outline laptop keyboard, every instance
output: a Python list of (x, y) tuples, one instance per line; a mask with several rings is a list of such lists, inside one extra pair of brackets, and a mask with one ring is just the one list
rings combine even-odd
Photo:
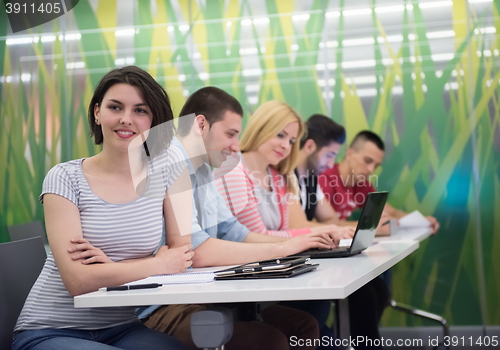
[(338, 248), (328, 249), (322, 249), (316, 248), (310, 249), (300, 253), (300, 255), (312, 255), (325, 254), (335, 252), (339, 252), (348, 251), (349, 249), (349, 247), (336, 247)]

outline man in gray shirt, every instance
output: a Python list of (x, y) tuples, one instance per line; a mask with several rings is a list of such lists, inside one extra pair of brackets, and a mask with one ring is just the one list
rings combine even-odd
[[(224, 91), (214, 87), (206, 87), (199, 90), (189, 97), (180, 114), (177, 138), (171, 143), (182, 150), (187, 161), (192, 184), (196, 211), (193, 215), (192, 242), (195, 254), (192, 260), (195, 267), (232, 265), (291, 255), (312, 247), (331, 248), (334, 244), (328, 233), (318, 230), (310, 234), (298, 236), (294, 238), (273, 237), (251, 232), (236, 220), (215, 187), (211, 167), (219, 167), (229, 155), (239, 151), (238, 136), (241, 130), (243, 111), (238, 101)], [(226, 349), (289, 349), (289, 336), (293, 335), (303, 339), (311, 339), (318, 338), (318, 326), (315, 319), (308, 313), (291, 308), (278, 305), (274, 305), (262, 311), (263, 322), (236, 322), (232, 340), (226, 345)], [(148, 327), (168, 333), (194, 348), (191, 338), (189, 323), (191, 314), (206, 309), (208, 305), (168, 305), (151, 307), (139, 314), (148, 319), (144, 322)]]

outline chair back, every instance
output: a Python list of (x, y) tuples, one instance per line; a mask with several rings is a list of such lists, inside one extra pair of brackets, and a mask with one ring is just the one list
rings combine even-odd
[(21, 224), (7, 226), (7, 228), (11, 241), (14, 241), (28, 238), (37, 237), (41, 237), (43, 244), (47, 245), (48, 243), (46, 236), (45, 231), (41, 222), (37, 220), (32, 222)]
[(46, 254), (41, 237), (36, 237), (27, 239), (0, 244), (0, 349), (10, 349), (12, 344), (13, 330), (25, 301), (34, 283), (38, 277), (42, 269), (46, 259)]

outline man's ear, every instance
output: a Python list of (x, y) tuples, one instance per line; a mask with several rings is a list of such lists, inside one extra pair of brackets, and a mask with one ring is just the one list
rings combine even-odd
[(348, 148), (346, 152), (346, 154), (345, 159), (349, 159), (356, 151), (352, 148)]
[(200, 114), (195, 117), (194, 124), (195, 131), (199, 134), (202, 135), (209, 129), (209, 125), (207, 120), (206, 120), (205, 116)]
[(308, 139), (304, 144), (303, 149), (307, 155), (310, 155), (316, 151), (317, 147), (316, 143), (311, 139)]

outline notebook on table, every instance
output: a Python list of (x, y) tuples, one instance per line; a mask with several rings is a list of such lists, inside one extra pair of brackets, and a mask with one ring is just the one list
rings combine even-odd
[(157, 283), (162, 285), (177, 284), (207, 283), (214, 281), (214, 271), (196, 271), (199, 269), (190, 269), (183, 273), (163, 275), (155, 275), (139, 280), (124, 284), (127, 285), (139, 285), (144, 284)]
[(379, 222), (388, 196), (388, 192), (373, 192), (368, 194), (366, 202), (363, 208), (350, 246), (346, 247), (339, 247), (331, 249), (312, 249), (293, 255), (296, 256), (308, 256), (311, 258), (333, 258), (346, 257), (361, 253), (371, 245), (376, 233)]

